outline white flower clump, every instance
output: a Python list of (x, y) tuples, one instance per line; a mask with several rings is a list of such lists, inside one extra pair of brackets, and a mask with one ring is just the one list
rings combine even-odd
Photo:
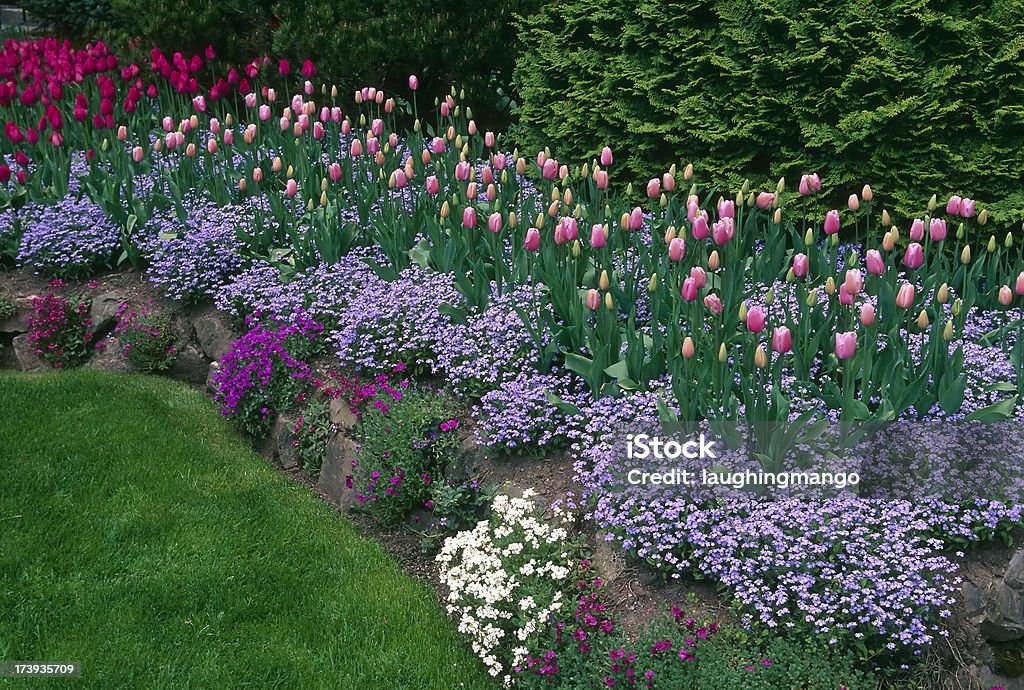
[[(569, 532), (565, 527), (542, 520), (538, 506), (530, 499), (537, 494), (527, 489), (521, 499), (500, 495), (493, 500), (491, 519), (446, 539), (437, 558), (442, 580), (449, 590), (447, 608), (448, 614), (457, 620), (459, 631), (471, 639), (472, 649), (483, 661), (493, 677), (501, 676), (506, 686), (512, 685), (512, 670), (525, 661), (529, 653), (527, 641), (547, 625), (552, 614), (560, 611), (568, 600), (567, 594), (573, 569), (568, 546)], [(569, 518), (566, 514), (555, 511), (556, 521), (565, 524)]]

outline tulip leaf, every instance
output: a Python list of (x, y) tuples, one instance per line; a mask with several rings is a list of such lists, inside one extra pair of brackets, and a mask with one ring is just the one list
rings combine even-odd
[(547, 401), (560, 410), (571, 416), (578, 416), (582, 414), (581, 410), (577, 406), (564, 402), (557, 394), (549, 390), (545, 390), (545, 396)]
[(1006, 398), (984, 408), (979, 409), (972, 412), (965, 417), (965, 421), (977, 421), (986, 422), (999, 421), (1010, 417), (1014, 412), (1019, 396), (1015, 395), (1008, 398)]
[(564, 356), (566, 368), (587, 378), (589, 378), (591, 374), (593, 366), (593, 360), (578, 354), (566, 352)]
[(430, 263), (430, 248), (429, 244), (425, 239), (421, 239), (408, 253), (410, 260), (421, 268), (425, 269), (429, 267)]
[(467, 325), (468, 323), (468, 318), (466, 310), (443, 302), (438, 308), (439, 313), (447, 315), (453, 323)]
[(967, 380), (965, 374), (960, 374), (952, 383), (950, 387), (941, 398), (940, 405), (942, 410), (948, 414), (959, 412), (964, 402)]
[(988, 385), (983, 388), (987, 392), (1006, 392), (1013, 393), (1017, 392), (1017, 386), (1007, 381), (1000, 381)]
[(604, 371), (607, 375), (617, 380), (624, 380), (629, 378), (629, 373), (626, 360), (622, 359), (605, 368)]

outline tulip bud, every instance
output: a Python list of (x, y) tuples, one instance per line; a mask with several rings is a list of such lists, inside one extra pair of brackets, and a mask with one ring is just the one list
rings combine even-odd
[(648, 289), (649, 293), (653, 293), (657, 290), (658, 282), (657, 278), (657, 274), (652, 274), (649, 280), (648, 285)]
[(773, 305), (775, 300), (775, 293), (773, 288), (769, 288), (765, 295), (764, 300), (765, 306), (769, 307)]
[(248, 182), (247, 184), (247, 179), (243, 177), (239, 180), (238, 187), (240, 191), (245, 192), (247, 188)]
[(630, 226), (630, 215), (628, 212), (624, 212), (620, 218), (620, 227), (624, 230), (628, 230)]
[(665, 244), (670, 244), (672, 240), (677, 237), (676, 229), (674, 225), (670, 225), (666, 230), (664, 238)]
[(610, 311), (614, 310), (614, 304), (612, 296), (610, 293), (605, 293), (605, 304), (606, 308)]
[(1000, 287), (998, 294), (998, 300), (1000, 304), (1004, 306), (1008, 306), (1012, 303), (1013, 295), (1011, 290), (1008, 285), (1004, 285)]
[(728, 353), (724, 341), (720, 346), (719, 350), (718, 357), (719, 362), (724, 363), (728, 362)]
[(549, 217), (554, 218), (558, 215), (561, 205), (559, 201), (552, 201), (548, 208), (547, 213)]
[(689, 359), (695, 355), (695, 346), (692, 337), (688, 336), (684, 339), (681, 350), (682, 357)]
[(689, 163), (684, 170), (684, 180), (688, 181), (692, 179), (694, 174), (694, 167), (692, 163)]
[(947, 320), (943, 332), (943, 339), (947, 342), (951, 341), (954, 336), (954, 331), (953, 324), (952, 320)]
[(863, 200), (869, 202), (873, 200), (873, 192), (869, 184), (865, 184), (862, 190), (861, 196)]
[(944, 282), (939, 288), (936, 293), (935, 300), (940, 304), (946, 304), (949, 299), (949, 289), (948, 284)]
[(713, 272), (719, 268), (720, 264), (720, 258), (719, 254), (717, 250), (713, 250), (709, 256), (708, 261), (708, 269)]
[(851, 194), (848, 199), (848, 208), (852, 211), (858, 211), (860, 204), (858, 196), (855, 194)]
[(875, 309), (874, 305), (869, 302), (865, 302), (861, 307), (860, 312), (860, 321), (864, 326), (868, 327), (874, 324), (876, 315)]
[(747, 305), (745, 301), (743, 301), (740, 306), (738, 314), (739, 321), (746, 322), (748, 315), (748, 309)]
[(1013, 242), (1012, 233), (1008, 232), (1004, 241), (1004, 246), (1007, 248), (1012, 248)]
[(440, 211), (440, 217), (443, 219), (447, 219), (450, 215), (450, 207), (449, 203), (446, 199), (442, 205)]
[(990, 254), (995, 251), (997, 247), (997, 243), (995, 239), (994, 235), (991, 235), (987, 246), (987, 250)]
[(781, 176), (777, 184), (776, 191), (776, 195), (780, 195), (784, 192), (785, 188), (785, 178)]
[(962, 299), (958, 298), (954, 300), (951, 309), (951, 311), (954, 316), (959, 316), (962, 308)]
[(762, 369), (768, 366), (768, 358), (765, 350), (762, 345), (758, 345), (755, 351), (754, 361), (755, 367)]
[(579, 258), (582, 252), (582, 246), (580, 241), (577, 238), (573, 243), (571, 247), (571, 253), (574, 258)]
[(805, 246), (809, 246), (813, 245), (815, 241), (813, 229), (808, 228), (805, 234), (804, 241)]
[(603, 270), (600, 276), (599, 281), (599, 288), (603, 291), (607, 291), (610, 286), (610, 280), (608, 275), (607, 270)]
[(895, 236), (894, 234), (895, 228), (893, 228), (883, 236), (882, 246), (885, 251), (890, 252), (894, 250), (895, 246)]
[(597, 309), (600, 303), (600, 295), (598, 291), (599, 290), (591, 289), (586, 293), (585, 305), (588, 310), (593, 311)]
[(328, 199), (326, 191), (321, 193), (320, 200), (320, 205), (322, 206), (326, 206), (328, 202)]
[(756, 196), (754, 192), (750, 192), (747, 197), (745, 204), (747, 208), (753, 208), (756, 203)]
[(962, 264), (969, 264), (971, 261), (971, 252), (970, 245), (965, 245), (961, 253), (960, 259)]
[(887, 210), (883, 209), (881, 217), (882, 226), (887, 227), (891, 226), (891, 219), (889, 214)]
[(791, 283), (795, 281), (796, 276), (794, 271), (792, 267), (787, 271), (785, 278), (786, 283)]
[(963, 240), (966, 235), (966, 230), (965, 225), (962, 221), (958, 226), (956, 234), (956, 238), (959, 240)]
[(824, 286), (825, 292), (829, 295), (833, 295), (836, 290), (836, 284), (834, 278), (831, 276), (829, 276), (826, 281)]
[(775, 212), (773, 217), (773, 221), (775, 225), (781, 225), (782, 213), (781, 208), (777, 208)]
[(929, 325), (929, 319), (926, 311), (922, 309), (919, 315), (916, 323), (919, 329), (923, 331), (927, 329)]
[(938, 205), (937, 195), (933, 194), (931, 198), (928, 203), (928, 208), (929, 214), (933, 212), (937, 209)]
[(986, 224), (988, 220), (988, 216), (987, 209), (983, 209), (977, 216), (977, 220), (978, 224), (982, 226)]
[(294, 169), (292, 165), (289, 165), (286, 171), (286, 177), (291, 179), (294, 175)]
[(806, 302), (807, 306), (812, 308), (816, 306), (819, 300), (819, 292), (816, 290), (812, 290), (808, 295)]

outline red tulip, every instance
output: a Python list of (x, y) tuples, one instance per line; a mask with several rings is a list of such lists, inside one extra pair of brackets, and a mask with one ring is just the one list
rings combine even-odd
[(290, 65), (287, 59), (280, 59), (278, 67), (280, 75), (286, 75), (290, 73)]
[(315, 75), (317, 71), (313, 63), (307, 58), (303, 63), (301, 70), (302, 76), (307, 79), (311, 79)]

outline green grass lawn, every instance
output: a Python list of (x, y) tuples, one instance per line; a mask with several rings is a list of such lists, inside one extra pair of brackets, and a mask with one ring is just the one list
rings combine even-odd
[(81, 662), (82, 680), (20, 681), (35, 687), (145, 688), (410, 688), (415, 690), (494, 687), (426, 587), (406, 576), (379, 546), (362, 538), (325, 503), (269, 466), (238, 437), (203, 394), (162, 378), (65, 371), (59, 374), (0, 374), (0, 660), (72, 660)]

